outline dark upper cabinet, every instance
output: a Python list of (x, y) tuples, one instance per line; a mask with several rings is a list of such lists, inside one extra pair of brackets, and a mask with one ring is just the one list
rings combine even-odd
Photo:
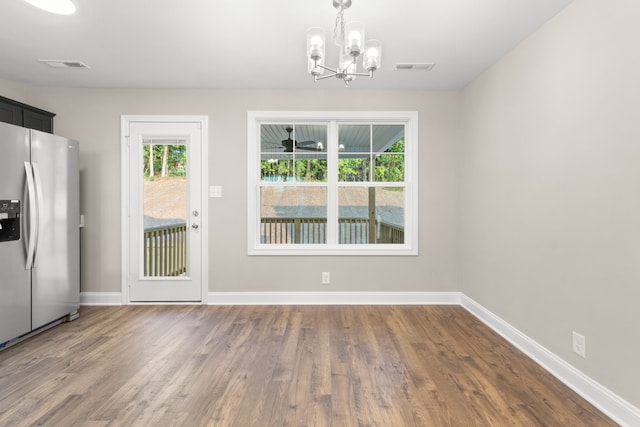
[(0, 99), (0, 121), (16, 125), (22, 126), (23, 121), (22, 116), (23, 109), (20, 107), (6, 102), (2, 99)]
[(36, 111), (27, 109), (23, 109), (23, 122), (22, 126), (32, 129), (40, 130), (44, 132), (53, 133), (53, 114), (46, 112)]
[(0, 121), (24, 127), (38, 130), (49, 133), (53, 133), (53, 118), (55, 114), (0, 96)]

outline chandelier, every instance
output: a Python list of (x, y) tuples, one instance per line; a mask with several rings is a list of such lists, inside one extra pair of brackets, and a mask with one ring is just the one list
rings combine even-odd
[[(333, 0), (333, 5), (338, 11), (334, 31), (334, 41), (339, 48), (339, 62), (336, 68), (325, 67), (325, 33), (323, 28), (316, 27), (308, 29), (307, 38), (308, 72), (314, 77), (314, 81), (335, 77), (342, 80), (346, 86), (357, 76), (364, 76), (373, 77), (373, 73), (380, 67), (381, 55), (381, 43), (377, 40), (369, 40), (365, 42), (365, 31), (363, 23), (355, 21), (344, 23), (344, 11), (351, 6), (353, 0)], [(366, 72), (358, 72), (357, 61), (362, 54), (362, 66)], [(330, 73), (326, 75), (322, 75), (326, 71)]]

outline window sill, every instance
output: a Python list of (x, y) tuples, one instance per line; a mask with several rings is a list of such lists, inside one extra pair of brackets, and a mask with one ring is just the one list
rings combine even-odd
[(374, 247), (362, 247), (365, 245), (344, 245), (327, 247), (327, 245), (298, 245), (292, 244), (285, 247), (282, 245), (262, 245), (252, 248), (248, 252), (248, 256), (349, 256), (418, 256), (418, 250), (407, 245), (389, 245), (381, 244)]

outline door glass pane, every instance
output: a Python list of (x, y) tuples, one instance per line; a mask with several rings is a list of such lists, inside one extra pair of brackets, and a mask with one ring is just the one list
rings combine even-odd
[(339, 243), (344, 244), (404, 244), (404, 223), (405, 219), (404, 208), (404, 187), (341, 187), (338, 192), (339, 212), (338, 226), (339, 230)]
[(188, 275), (187, 266), (187, 172), (187, 146), (185, 140), (150, 140), (143, 140), (143, 230), (144, 277), (171, 277)]
[(326, 244), (327, 202), (327, 187), (262, 187), (260, 196), (261, 204), (261, 243), (270, 244)]

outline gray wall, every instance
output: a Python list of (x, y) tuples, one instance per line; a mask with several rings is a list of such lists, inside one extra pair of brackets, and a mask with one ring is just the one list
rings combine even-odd
[[(81, 144), (81, 194), (86, 226), (83, 232), (83, 291), (119, 292), (120, 286), (120, 116), (136, 114), (180, 114), (207, 115), (209, 119), (209, 184), (223, 185), (223, 199), (209, 199), (209, 290), (213, 292), (245, 291), (453, 291), (457, 289), (456, 207), (457, 197), (458, 127), (460, 92), (372, 92), (354, 90), (322, 91), (176, 90), (120, 90), (41, 88), (29, 88), (29, 99), (34, 105), (57, 113), (55, 124), (56, 133), (79, 140)], [(247, 110), (331, 110), (337, 108), (343, 110), (410, 110), (419, 112), (420, 152), (420, 255), (405, 257), (252, 257), (247, 256)], [(331, 271), (331, 286), (321, 285), (321, 271)]]
[(22, 84), (17, 83), (6, 79), (0, 78), (0, 95), (20, 102), (26, 102), (27, 98), (27, 86)]
[[(635, 0), (577, 0), (463, 91), (464, 127), (461, 168), (461, 291), (631, 403), (640, 407), (640, 327), (640, 106), (640, 4)], [(586, 360), (572, 353), (571, 344), (572, 330), (586, 336)]]

